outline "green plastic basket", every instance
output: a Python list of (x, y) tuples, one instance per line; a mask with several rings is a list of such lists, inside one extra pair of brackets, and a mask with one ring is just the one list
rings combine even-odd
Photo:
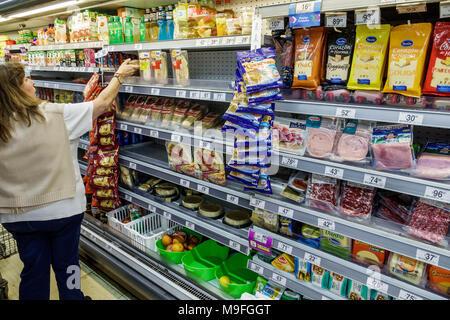
[[(165, 250), (165, 246), (162, 243), (162, 239), (161, 239), (156, 242), (156, 246), (161, 256), (162, 256), (168, 259), (176, 264), (180, 264), (182, 261), (182, 259), (185, 254), (189, 253), (189, 251), (181, 252), (173, 252)], [(190, 235), (196, 236), (199, 240), (199, 244), (202, 240), (203, 236), (189, 229), (183, 228), (181, 229), (186, 232), (189, 236)]]
[(256, 283), (256, 279), (258, 274), (248, 269), (247, 268), (248, 260), (251, 259), (251, 256), (246, 256), (240, 253), (236, 253), (228, 259), (217, 269), (216, 274), (216, 278), (219, 279), (223, 276), (226, 276), (230, 278), (231, 282), (230, 284), (225, 284), (218, 280), (219, 285), (222, 290), (237, 299), (245, 292), (252, 294)]
[(185, 269), (195, 274), (201, 278), (206, 281), (210, 281), (216, 277), (216, 271), (220, 266), (227, 258), (230, 250), (228, 247), (219, 245), (213, 240), (207, 240), (196, 247), (192, 250), (188, 252), (183, 256), (182, 261)]

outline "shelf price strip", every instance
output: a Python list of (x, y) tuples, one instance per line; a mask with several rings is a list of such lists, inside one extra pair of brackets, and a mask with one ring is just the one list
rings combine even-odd
[(401, 288), (398, 298), (401, 300), (423, 300), (422, 298), (416, 295), (410, 293), (402, 289)]
[(441, 201), (445, 202), (450, 203), (450, 192), (442, 189), (431, 187), (427, 186), (425, 190), (424, 197), (427, 198), (434, 200)]
[(439, 266), (439, 261), (440, 257), (439, 255), (424, 251), (425, 250), (417, 249), (416, 254), (416, 259), (432, 265)]
[(251, 206), (264, 210), (265, 208), (265, 201), (263, 200), (258, 199), (254, 197), (250, 197), (250, 206)]
[(389, 285), (383, 282), (375, 277), (368, 277), (367, 280), (366, 285), (370, 288), (377, 290), (386, 294), (388, 293), (388, 292)]

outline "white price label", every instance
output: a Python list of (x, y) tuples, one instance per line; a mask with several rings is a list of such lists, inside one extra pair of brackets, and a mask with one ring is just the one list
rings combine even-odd
[(81, 72), (86, 72), (86, 67), (80, 67), (79, 70)]
[(336, 117), (346, 118), (350, 118), (354, 119), (356, 115), (356, 111), (355, 109), (347, 108), (337, 108), (336, 111)]
[(201, 185), (198, 185), (197, 187), (197, 191), (199, 191), (201, 193), (205, 194), (209, 194), (209, 188), (205, 186)]
[(264, 274), (264, 269), (263, 267), (258, 265), (254, 263), (251, 263), (250, 268), (250, 269), (259, 274), (262, 275)]
[(320, 266), (321, 264), (321, 258), (307, 252), (305, 252), (304, 259), (306, 261), (317, 266)]
[(148, 207), (148, 211), (153, 212), (153, 213), (156, 212), (156, 207), (154, 207), (154, 206), (149, 204)]
[(261, 15), (254, 15), (252, 23), (251, 45), (251, 50), (253, 50), (261, 48), (262, 42), (262, 19)]
[(211, 100), (211, 93), (209, 92), (200, 92), (200, 99), (205, 100)]
[(196, 42), (196, 46), (207, 46), (208, 44), (208, 40), (203, 38), (202, 39), (198, 39)]
[(137, 127), (134, 127), (134, 133), (138, 134), (142, 134), (142, 129)]
[[(423, 12), (427, 12), (427, 7), (425, 3), (416, 3), (418, 4), (410, 5), (398, 5), (397, 4), (396, 9), (399, 14), (409, 14)], [(406, 0), (397, 0), (396, 3), (401, 3), (406, 2)]]
[(321, 228), (333, 231), (335, 230), (335, 225), (334, 221), (331, 221), (326, 219), (318, 218), (318, 227)]
[(143, 45), (141, 44), (135, 44), (134, 47), (135, 50), (142, 50), (143, 49)]
[(229, 240), (229, 247), (237, 251), (240, 251), (241, 247), (239, 243), (235, 242), (236, 241)]
[(171, 214), (165, 211), (163, 211), (163, 215), (166, 219), (171, 220), (172, 216)]
[(129, 202), (132, 202), (132, 197), (128, 195), (125, 195), (125, 200)]
[(282, 285), (282, 286), (286, 286), (287, 279), (284, 277), (276, 273), (273, 273), (272, 276), (272, 280)]
[(285, 253), (290, 254), (292, 253), (293, 247), (284, 243), (280, 242), (278, 242), (277, 247), (277, 249)]
[(377, 290), (386, 294), (388, 293), (388, 291), (389, 285), (374, 277), (368, 277), (367, 280), (366, 285), (370, 288)]
[(190, 94), (190, 98), (193, 99), (199, 99), (200, 97), (200, 92), (198, 91), (191, 91)]
[(371, 9), (365, 10), (355, 11), (355, 25), (376, 25), (380, 24), (380, 12), (379, 8), (375, 9)]
[(364, 177), (363, 183), (367, 185), (376, 186), (374, 187), (384, 188), (386, 183), (386, 177), (382, 177), (369, 174), (365, 174)]
[(124, 91), (127, 93), (132, 93), (133, 91), (133, 87), (131, 86), (124, 86)]
[(204, 149), (213, 150), (213, 147), (211, 142), (209, 142), (201, 140), (199, 143), (200, 148)]
[(440, 256), (436, 254), (431, 253), (420, 249), (417, 249), (416, 254), (416, 259), (433, 265), (438, 266)]
[(401, 289), (399, 294), (398, 297), (401, 300), (422, 300), (424, 299), (418, 296), (408, 292), (402, 289)]
[(119, 130), (122, 130), (126, 131), (128, 128), (129, 127), (125, 124), (120, 124), (119, 128), (121, 129)]
[(331, 177), (339, 179), (342, 179), (344, 174), (344, 169), (337, 168), (328, 166), (326, 166), (325, 169), (324, 174)]
[(224, 43), (227, 45), (234, 45), (236, 42), (236, 38), (234, 37), (229, 37), (225, 39)]
[(423, 122), (423, 115), (413, 113), (401, 112), (399, 113), (398, 122), (400, 123), (413, 124), (417, 125), (421, 125)]
[(180, 179), (180, 185), (181, 185), (186, 188), (189, 188), (190, 186), (190, 181), (182, 179)]
[(450, 17), (450, 2), (443, 2), (445, 3), (440, 3), (440, 18), (446, 18)]
[(267, 243), (268, 237), (269, 236), (256, 232), (254, 234), (254, 239), (259, 242), (265, 244)]
[(129, 164), (129, 168), (135, 170), (136, 170), (136, 164), (131, 162)]
[(184, 90), (176, 90), (176, 97), (179, 98), (186, 98), (186, 91)]
[(252, 197), (250, 199), (250, 205), (257, 208), (262, 209), (264, 210), (265, 208), (265, 201)]
[(326, 18), (326, 27), (332, 27), (341, 28), (345, 28), (347, 25), (347, 15), (345, 14), (341, 14), (337, 15), (327, 15)]
[(297, 14), (302, 13), (307, 13), (312, 12), (314, 11), (314, 7), (315, 1), (305, 1), (307, 2), (303, 2), (296, 4), (296, 9), (295, 11)]
[(431, 187), (427, 186), (425, 190), (424, 197), (434, 200), (450, 203), (450, 193), (449, 191), (433, 187)]
[(54, 89), (60, 89), (60, 84), (54, 84)]
[(151, 88), (151, 95), (155, 95), (156, 96), (160, 95), (160, 89), (158, 88)]
[(172, 134), (171, 137), (171, 141), (180, 143), (181, 141), (181, 136), (176, 134)]
[(42, 87), (46, 88), (50, 88), (49, 83), (45, 82), (43, 82), (42, 85)]
[(214, 93), (213, 98), (214, 101), (226, 101), (226, 93)]
[(269, 23), (269, 27), (270, 29), (275, 31), (278, 30), (284, 30), (285, 26), (284, 25), (284, 19), (276, 19), (274, 20), (270, 20)]
[(292, 168), (297, 168), (298, 164), (298, 160), (293, 158), (287, 157), (282, 157), (282, 161), (281, 162), (283, 166), (294, 167)]
[(212, 46), (218, 46), (220, 44), (220, 40), (217, 38), (213, 38), (209, 39), (209, 45)]
[(227, 194), (227, 202), (233, 203), (235, 204), (239, 204), (239, 198), (236, 196), (229, 194)]
[(159, 138), (159, 132), (155, 130), (150, 130), (150, 136), (154, 138)]
[(280, 206), (278, 208), (278, 213), (283, 216), (290, 218), (293, 218), (294, 210), (292, 209), (287, 208)]
[(186, 221), (186, 224), (185, 224), (188, 229), (195, 230), (195, 224), (188, 221)]

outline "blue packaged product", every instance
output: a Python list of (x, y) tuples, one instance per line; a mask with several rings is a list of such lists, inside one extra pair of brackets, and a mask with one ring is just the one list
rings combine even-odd
[(318, 249), (320, 246), (320, 238), (321, 236), (320, 229), (309, 225), (304, 223), (301, 227), (300, 234), (299, 232), (297, 241), (304, 244)]
[(248, 175), (238, 171), (232, 170), (230, 170), (228, 176), (227, 174), (227, 178), (233, 180), (243, 183), (247, 186), (252, 186), (256, 187), (258, 184), (258, 177), (252, 176), (253, 175)]
[(228, 109), (222, 117), (226, 121), (228, 121), (244, 128), (258, 130), (262, 117), (262, 115), (247, 113), (236, 113), (238, 107), (233, 101)]
[(130, 143), (130, 133), (124, 131), (122, 132), (123, 138), (123, 145), (129, 145)]
[(247, 95), (248, 99), (248, 105), (251, 106), (255, 106), (262, 103), (275, 101), (284, 99), (279, 88), (275, 88), (275, 89), (264, 90), (259, 92), (251, 93)]
[(298, 279), (303, 281), (310, 282), (311, 282), (311, 272), (312, 274), (311, 267), (311, 263), (308, 262), (303, 259), (296, 257), (295, 258), (295, 274)]
[(251, 106), (240, 103), (239, 103), (237, 109), (236, 107), (236, 112), (239, 113), (248, 113), (265, 115), (274, 116), (274, 104), (270, 102), (265, 102), (260, 104)]
[(245, 187), (244, 190), (247, 191), (252, 191), (261, 193), (266, 194), (272, 194), (272, 190), (270, 182), (270, 178), (267, 176), (260, 176), (258, 182), (257, 186), (253, 186)]
[(119, 146), (123, 146), (124, 145), (123, 142), (123, 138), (122, 133), (121, 131), (117, 131), (116, 134), (116, 140), (119, 144)]
[(250, 51), (237, 51), (238, 69), (240, 74), (244, 80), (247, 93), (252, 93), (264, 90), (283, 87), (283, 83), (280, 75), (277, 69), (275, 59), (276, 57), (274, 48), (270, 47), (266, 47)]
[(298, 237), (301, 232), (301, 223), (295, 220), (283, 216), (279, 216), (279, 226), (280, 224), (279, 232), (282, 234), (286, 235), (295, 239), (298, 239)]
[(231, 170), (250, 176), (256, 178), (256, 179), (260, 177), (259, 176), (261, 168), (259, 167), (254, 166), (236, 165), (227, 165), (226, 169)]
[(135, 133), (131, 133), (131, 144), (137, 144), (138, 142), (138, 135)]

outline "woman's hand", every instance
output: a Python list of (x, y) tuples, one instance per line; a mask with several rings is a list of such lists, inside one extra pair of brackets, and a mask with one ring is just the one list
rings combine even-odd
[(140, 70), (139, 69), (139, 61), (135, 60), (131, 61), (131, 59), (128, 59), (124, 61), (117, 71), (118, 74), (125, 77), (134, 75), (136, 71)]

